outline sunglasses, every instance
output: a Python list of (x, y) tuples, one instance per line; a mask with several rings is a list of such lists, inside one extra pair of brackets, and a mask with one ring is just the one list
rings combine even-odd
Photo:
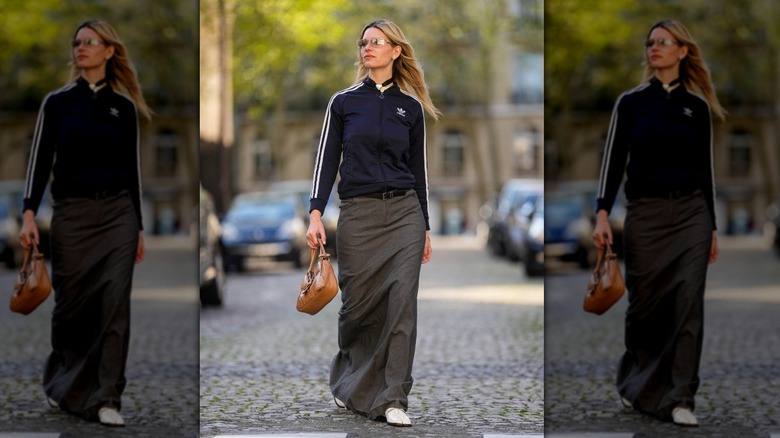
[(373, 38), (369, 39), (361, 39), (357, 41), (358, 48), (364, 48), (368, 45), (371, 44), (372, 47), (375, 48), (386, 45), (388, 43), (385, 39), (381, 38)]
[(653, 47), (656, 43), (660, 46), (667, 47), (680, 44), (674, 40), (670, 38), (660, 38), (658, 39), (647, 39), (645, 42), (645, 48), (649, 48)]
[(86, 38), (84, 39), (75, 39), (71, 42), (71, 46), (74, 48), (78, 48), (79, 47), (83, 44), (87, 46), (90, 46), (95, 47), (99, 45), (104, 44), (101, 40), (94, 38)]

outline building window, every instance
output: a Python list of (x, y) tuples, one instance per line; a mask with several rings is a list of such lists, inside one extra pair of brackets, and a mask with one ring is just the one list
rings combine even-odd
[(518, 22), (522, 23), (524, 22), (543, 23), (543, 1), (539, 0), (514, 0), (509, 3), (510, 12), (513, 16), (518, 17)]
[(252, 172), (254, 180), (269, 180), (273, 179), (273, 158), (270, 143), (267, 139), (255, 139), (252, 145)]
[(172, 177), (176, 175), (177, 163), (178, 158), (177, 153), (179, 140), (177, 135), (171, 130), (165, 129), (158, 132), (156, 139), (156, 153), (155, 167), (157, 177)]
[(514, 79), (512, 97), (512, 103), (538, 104), (543, 102), (544, 72), (544, 59), (542, 53), (522, 53), (515, 56)]
[(736, 130), (731, 133), (729, 149), (730, 159), (730, 175), (733, 177), (746, 177), (749, 173), (751, 162), (751, 148), (752, 140), (751, 136), (747, 131), (741, 130)]
[(465, 145), (464, 136), (460, 133), (456, 131), (450, 131), (445, 134), (443, 148), (443, 175), (446, 177), (459, 177), (463, 175), (464, 161), (464, 151)]
[(537, 173), (537, 133), (535, 129), (531, 128), (530, 130), (517, 130), (514, 135), (512, 146), (512, 150), (514, 167), (514, 173), (517, 175), (531, 175)]

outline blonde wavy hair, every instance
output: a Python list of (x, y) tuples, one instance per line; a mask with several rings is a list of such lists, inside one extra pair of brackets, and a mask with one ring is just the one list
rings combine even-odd
[[(688, 47), (688, 54), (680, 61), (680, 80), (688, 89), (702, 96), (709, 104), (712, 111), (723, 121), (727, 113), (718, 101), (712, 81), (710, 71), (701, 54), (701, 50), (686, 27), (681, 23), (672, 19), (665, 19), (651, 26), (647, 34), (648, 39), (654, 29), (662, 28), (670, 32), (679, 45)], [(651, 68), (647, 55), (649, 51), (645, 50), (646, 61), (644, 69), (643, 80), (647, 81), (654, 76), (655, 70)]]
[[(361, 39), (368, 28), (377, 28), (385, 34), (392, 45), (401, 47), (401, 53), (393, 63), (393, 80), (402, 90), (415, 96), (434, 120), (438, 120), (442, 114), (432, 102), (424, 77), (422, 67), (415, 57), (413, 48), (406, 38), (399, 26), (389, 20), (379, 19), (366, 25), (360, 35)], [(369, 69), (365, 67), (359, 48), (358, 55), (356, 83), (360, 83), (369, 76)]]
[[(111, 87), (119, 92), (128, 96), (135, 104), (137, 108), (147, 119), (151, 119), (152, 111), (146, 103), (144, 99), (135, 69), (127, 54), (127, 50), (112, 26), (103, 20), (93, 19), (84, 22), (77, 27), (74, 33), (74, 38), (82, 28), (89, 28), (96, 32), (106, 45), (114, 47), (114, 55), (106, 62), (106, 77)], [(70, 80), (74, 82), (81, 74), (81, 69), (77, 67), (74, 50), (72, 52)]]

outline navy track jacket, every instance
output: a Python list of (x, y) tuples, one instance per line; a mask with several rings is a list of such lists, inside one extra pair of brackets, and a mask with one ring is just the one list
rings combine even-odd
[(709, 209), (714, 230), (716, 226), (714, 206), (715, 194), (712, 143), (712, 124), (710, 106), (704, 98), (687, 90), (682, 84), (668, 93), (658, 79), (652, 77), (650, 81), (622, 94), (618, 99), (614, 107), (603, 158), (597, 203), (597, 211), (603, 209), (610, 213), (619, 186), (626, 172), (625, 194), (628, 200), (646, 197), (664, 197), (675, 192), (690, 193), (700, 189), (703, 193)]
[(311, 210), (324, 211), (338, 171), (341, 177), (338, 186), (339, 198), (344, 199), (374, 193), (380, 193), (396, 189), (414, 189), (420, 202), (427, 229), (429, 229), (426, 136), (423, 105), (413, 96), (403, 91), (396, 84), (380, 94), (373, 79), (367, 80), (334, 94), (328, 105), (316, 156), (311, 197)]
[(89, 196), (102, 191), (117, 192), (127, 189), (135, 207), (139, 228), (142, 228), (141, 195), (138, 124), (136, 108), (131, 99), (114, 91), (108, 84), (96, 92), (91, 90), (87, 81), (80, 77), (74, 82), (47, 95), (41, 106), (36, 125), (27, 173), (27, 180), (24, 197), (24, 210), (29, 209), (37, 213), (46, 186), (52, 173), (51, 193), (55, 201), (60, 199)]

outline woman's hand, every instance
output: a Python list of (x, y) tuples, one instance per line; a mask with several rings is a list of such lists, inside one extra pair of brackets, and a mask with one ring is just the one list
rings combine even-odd
[(712, 241), (709, 258), (709, 264), (713, 264), (717, 261), (719, 252), (718, 244), (717, 239), (717, 232), (713, 230), (712, 235)]
[(422, 260), (422, 264), (425, 264), (429, 262), (431, 258), (432, 253), (432, 249), (429, 235), (429, 231), (426, 230), (425, 242), (423, 255)]
[(143, 232), (139, 230), (139, 235), (137, 251), (135, 260), (135, 264), (140, 264), (144, 259), (145, 253), (145, 249), (143, 236)]
[(596, 225), (593, 234), (594, 246), (599, 249), (604, 249), (606, 243), (612, 246), (613, 238), (612, 231), (608, 219), (608, 214), (604, 209), (598, 211), (596, 218)]
[(321, 220), (321, 212), (318, 210), (312, 210), (310, 214), (310, 221), (308, 229), (306, 235), (307, 243), (310, 248), (315, 249), (319, 247), (317, 236), (319, 234), (323, 243), (323, 245), (326, 244), (326, 237), (325, 233), (324, 226)]
[(28, 250), (32, 248), (32, 244), (39, 245), (39, 232), (33, 211), (28, 209), (23, 214), (23, 223), (19, 235), (22, 248)]

